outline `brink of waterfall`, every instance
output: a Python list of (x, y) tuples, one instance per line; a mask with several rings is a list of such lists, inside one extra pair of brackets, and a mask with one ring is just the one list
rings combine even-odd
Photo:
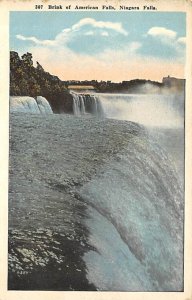
[(73, 92), (71, 92), (71, 94), (73, 98), (73, 111), (74, 115), (78, 116), (87, 114), (88, 113), (99, 117), (103, 117), (104, 115), (104, 113), (100, 99), (95, 95), (84, 94), (80, 94)]
[(10, 99), (10, 112), (13, 113), (19, 113), (38, 114), (53, 114), (53, 112), (49, 103), (45, 98), (41, 96), (37, 96), (36, 99), (32, 97), (26, 96), (11, 96)]

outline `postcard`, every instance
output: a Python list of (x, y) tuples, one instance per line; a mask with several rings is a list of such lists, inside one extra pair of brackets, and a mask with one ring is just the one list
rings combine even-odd
[(0, 159), (2, 168), (1, 175), (1, 274), (0, 299), (7, 299), (186, 299), (192, 299), (191, 277), (192, 273), (191, 236), (192, 221), (191, 214), (191, 121), (192, 113), (191, 96), (192, 72), (191, 68), (192, 26), (192, 7), (190, 1), (135, 1), (82, 1), (0, 1), (1, 48), (0, 53), (1, 72), (0, 77), (2, 149)]

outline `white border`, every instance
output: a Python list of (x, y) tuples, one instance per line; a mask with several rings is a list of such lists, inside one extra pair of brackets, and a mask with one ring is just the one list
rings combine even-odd
[[(122, 300), (126, 299), (137, 300), (143, 299), (148, 300), (154, 299), (179, 300), (192, 300), (192, 206), (192, 184), (191, 180), (192, 168), (192, 144), (191, 142), (192, 128), (192, 61), (191, 57), (192, 51), (192, 6), (191, 1), (183, 0), (172, 0), (168, 1), (154, 0), (138, 1), (132, 0), (123, 1), (115, 0), (107, 0), (73, 1), (68, 0), (44, 1), (30, 1), (25, 0), (21, 1), (10, 1), (0, 1), (0, 94), (0, 101), (1, 105), (0, 114), (1, 145), (0, 158), (0, 235), (1, 239), (0, 262), (0, 300), (17, 300), (44, 299), (49, 300), (58, 299), (56, 300), (65, 299), (69, 300), (73, 299), (86, 300), (92, 299), (107, 300)], [(185, 228), (184, 259), (184, 292), (147, 292), (143, 293), (137, 292), (81, 292), (49, 292), (7, 291), (7, 255), (8, 251), (7, 247), (8, 213), (8, 161), (9, 145), (8, 141), (9, 123), (9, 109), (8, 105), (9, 93), (9, 11), (35, 11), (35, 4), (42, 4), (46, 6), (49, 4), (55, 5), (56, 4), (66, 6), (70, 4), (74, 7), (75, 4), (86, 6), (87, 5), (112, 5), (118, 8), (119, 5), (134, 6), (152, 5), (157, 7), (157, 12), (162, 11), (181, 11), (187, 13), (187, 59), (185, 72), (186, 74), (186, 115), (185, 124), (186, 128), (185, 135), (186, 140), (185, 157)]]

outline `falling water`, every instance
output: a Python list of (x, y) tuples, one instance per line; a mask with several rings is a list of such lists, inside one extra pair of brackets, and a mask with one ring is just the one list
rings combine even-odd
[(80, 196), (88, 204), (90, 217), (87, 221), (87, 225), (90, 231), (90, 244), (98, 250), (86, 253), (84, 257), (88, 270), (87, 279), (101, 290), (132, 291), (178, 291), (183, 289), (183, 236), (184, 174), (184, 97), (180, 95), (141, 95), (99, 94), (97, 97), (106, 117), (119, 120), (132, 121), (133, 130), (136, 123), (140, 123), (145, 132), (142, 137), (135, 137), (129, 140), (129, 144), (123, 153), (119, 154), (101, 169), (95, 177), (80, 189)]
[(73, 95), (73, 111), (74, 115), (78, 116), (87, 114), (88, 113), (96, 116), (101, 117), (104, 115), (102, 105), (100, 99), (95, 95), (83, 94), (79, 94), (72, 92), (71, 93), (72, 97)]
[(81, 108), (80, 97), (76, 94), (74, 93), (72, 94), (73, 98), (73, 109), (74, 115), (78, 115), (77, 116), (81, 114)]
[(178, 128), (183, 127), (184, 107), (184, 96), (175, 94), (171, 95), (147, 94), (146, 95), (140, 94), (98, 94), (97, 97), (99, 97), (102, 106), (106, 117), (120, 120), (124, 120), (136, 122), (145, 126), (150, 127)]
[(85, 114), (85, 110), (84, 97), (86, 96), (80, 95), (80, 108), (81, 114)]
[(26, 96), (11, 96), (9, 100), (10, 104), (10, 112), (13, 113), (19, 113), (38, 114), (53, 114), (53, 112), (49, 103), (45, 98), (41, 96), (37, 96), (37, 98), (36, 99), (32, 97)]
[[(51, 116), (43, 121), (34, 116), (25, 120), (23, 116), (15, 120), (13, 128), (18, 147), (12, 142), (13, 160), (17, 156), (17, 161), (24, 167), (25, 173), (21, 168), (15, 168), (13, 180), (21, 181), (17, 171), (27, 174), (25, 192), (34, 190), (37, 207), (38, 219), (45, 225), (39, 205), (46, 209), (48, 197), (46, 193), (40, 192), (43, 185), (38, 178), (43, 178), (44, 182), (50, 182), (49, 190), (52, 204), (52, 213), (48, 205), (47, 223), (52, 219), (55, 227), (65, 228), (65, 234), (69, 232), (73, 246), (67, 249), (75, 253), (73, 257), (76, 266), (70, 270), (68, 262), (66, 268), (63, 261), (63, 273), (71, 280), (76, 281), (74, 270), (80, 273), (79, 280), (83, 282), (82, 269), (77, 268), (77, 264), (82, 260), (86, 267), (86, 277), (90, 285), (94, 285), (97, 290), (106, 291), (183, 291), (183, 226), (184, 192), (184, 98), (180, 95), (146, 95), (96, 94), (92, 95), (72, 93), (73, 99), (73, 108), (74, 114), (83, 118), (75, 118), (71, 116)], [(43, 99), (19, 98), (11, 99), (17, 109), (36, 112)], [(28, 203), (27, 212), (31, 204), (32, 209), (36, 208), (33, 201), (25, 201), (16, 190), (14, 196), (22, 203)], [(77, 234), (81, 228), (86, 228), (89, 233), (85, 244)], [(84, 118), (83, 115), (105, 116), (113, 120), (103, 120), (96, 118)], [(16, 137), (21, 136), (21, 132), (25, 132), (25, 138), (28, 144), (17, 141)], [(83, 251), (83, 257), (78, 256), (77, 244)], [(60, 291), (65, 283), (63, 275), (59, 285)], [(87, 213), (82, 217), (80, 208), (81, 204)], [(28, 132), (29, 124), (33, 131), (33, 140)], [(62, 250), (65, 254), (70, 241), (69, 239)], [(49, 144), (51, 132), (53, 141), (51, 150)], [(63, 123), (69, 126), (63, 133)], [(39, 193), (46, 196), (39, 201)], [(23, 182), (18, 186), (23, 193)], [(16, 221), (18, 223), (18, 216), (13, 208)], [(54, 196), (58, 199), (58, 203), (53, 201)], [(78, 224), (75, 234), (74, 223)], [(73, 203), (66, 207), (66, 201)], [(22, 222), (30, 222), (24, 217)], [(49, 168), (52, 163), (55, 168)], [(37, 175), (37, 180), (31, 184)], [(35, 125), (31, 126), (31, 119)], [(39, 144), (39, 137), (43, 139)], [(63, 206), (61, 199), (63, 193)], [(26, 197), (31, 194), (27, 192)], [(59, 270), (57, 275), (61, 276)], [(23, 124), (27, 125), (26, 129)]]
[[(178, 179), (174, 166), (160, 146), (155, 143), (144, 132), (141, 138), (136, 136), (129, 140), (128, 147), (107, 164), (103, 166), (96, 176), (81, 188), (80, 195), (88, 205), (91, 217), (87, 221), (87, 225), (90, 231), (90, 244), (98, 250), (86, 253), (84, 257), (88, 270), (88, 278), (90, 282), (95, 284), (100, 290), (133, 291), (173, 291), (182, 289), (183, 263), (182, 228), (183, 220), (183, 189)], [(131, 128), (135, 129), (135, 125), (131, 124)]]

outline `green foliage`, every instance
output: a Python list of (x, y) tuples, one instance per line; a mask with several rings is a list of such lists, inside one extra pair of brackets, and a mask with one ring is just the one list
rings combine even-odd
[(66, 88), (64, 83), (57, 77), (50, 74), (44, 71), (43, 67), (38, 62), (36, 67), (33, 66), (32, 54), (27, 52), (20, 58), (17, 52), (11, 51), (10, 54), (10, 95), (24, 96), (28, 95), (29, 96), (35, 97), (39, 95), (48, 97), (48, 98), (53, 96), (64, 94), (69, 94)]
[(22, 61), (24, 67), (25, 65), (25, 68), (30, 69), (32, 66), (33, 68), (32, 54), (27, 52), (27, 53), (22, 56)]

